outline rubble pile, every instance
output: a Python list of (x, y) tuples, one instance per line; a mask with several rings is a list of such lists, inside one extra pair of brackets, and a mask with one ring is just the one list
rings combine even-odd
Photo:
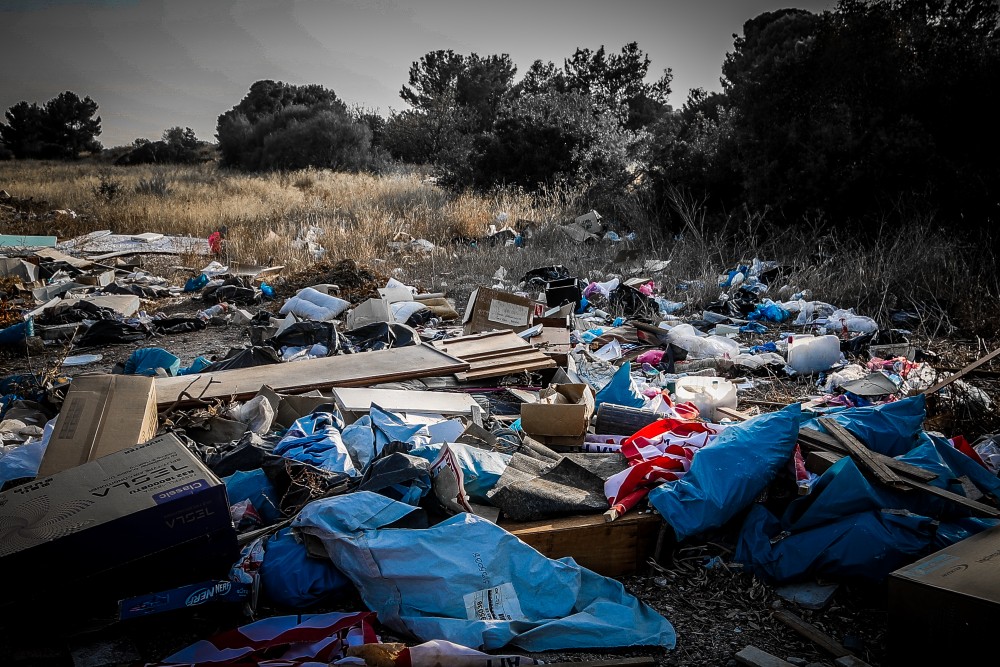
[[(571, 651), (598, 653), (602, 664), (806, 664), (888, 664), (908, 655), (968, 656), (1000, 612), (996, 551), (1000, 548), (1000, 436), (927, 431), (928, 403), (950, 395), (992, 410), (992, 396), (971, 384), (972, 373), (1000, 355), (1000, 349), (949, 375), (935, 370), (936, 354), (910, 343), (910, 332), (788, 286), (778, 263), (755, 259), (720, 276), (718, 298), (700, 308), (685, 298), (687, 285), (667, 285), (659, 278), (668, 260), (647, 258), (619, 274), (582, 278), (555, 264), (512, 277), (502, 268), (461, 305), (346, 260), (283, 277), (279, 267), (246, 267), (217, 254), (180, 284), (144, 271), (138, 258), (104, 247), (88, 255), (79, 238), (58, 247), (21, 248), (0, 259), (0, 344), (10, 352), (34, 344), (66, 350), (58, 368), (0, 376), (0, 560), (12, 574), (3, 621), (15, 628), (45, 619), (78, 640), (96, 627), (111, 633), (215, 614), (216, 630), (189, 643), (119, 661), (150, 665), (257, 664), (481, 665), (558, 663)], [(807, 621), (860, 583), (884, 589), (886, 646), (829, 634)], [(186, 358), (171, 352), (171, 340), (208, 329), (240, 331), (243, 340), (222, 356)], [(704, 618), (686, 597), (724, 573), (742, 599), (724, 618)], [(700, 637), (738, 618), (748, 639), (707, 655)], [(750, 399), (754, 391), (782, 382), (800, 388), (800, 398), (779, 405)], [(108, 374), (84, 370), (114, 345), (129, 352)], [(578, 217), (568, 235), (604, 232), (599, 214)], [(672, 594), (654, 604), (644, 597), (652, 587)], [(188, 304), (189, 312), (162, 312), (165, 301)], [(931, 647), (912, 638), (933, 633), (940, 639)], [(114, 243), (161, 243), (152, 236)]]

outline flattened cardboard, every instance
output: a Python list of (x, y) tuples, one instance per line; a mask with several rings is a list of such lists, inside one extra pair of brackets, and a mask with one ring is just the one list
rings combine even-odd
[[(103, 600), (115, 605), (121, 597), (179, 585), (195, 579), (224, 578), (239, 552), (224, 484), (171, 433), (152, 440), (0, 493), (0, 569), (18, 574), (7, 579), (0, 605), (34, 603), (53, 611), (74, 600), (90, 609)], [(71, 595), (70, 591), (86, 591), (86, 596)]]
[(539, 401), (535, 403), (524, 403), (520, 406), (521, 426), (526, 433), (545, 444), (570, 446), (583, 444), (595, 406), (593, 390), (587, 384), (555, 384), (539, 392)]
[(528, 328), (533, 324), (534, 302), (528, 298), (486, 287), (480, 287), (473, 291), (469, 298), (463, 317), (464, 333), (469, 334), (487, 331), (508, 329), (519, 332)]
[(158, 426), (157, 404), (155, 384), (152, 378), (144, 376), (103, 374), (78, 376), (71, 382), (40, 466), (38, 476), (42, 477), (54, 474), (147, 441), (155, 436)]
[[(976, 534), (891, 573), (888, 579), (889, 644), (892, 655), (905, 656), (910, 664), (959, 664), (980, 655), (985, 640), (993, 634), (1000, 623), (1000, 526)], [(928, 641), (914, 641), (925, 637)]]

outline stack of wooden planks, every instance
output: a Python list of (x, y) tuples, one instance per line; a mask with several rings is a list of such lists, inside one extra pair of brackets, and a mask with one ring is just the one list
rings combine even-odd
[(503, 376), (508, 374), (552, 368), (557, 365), (555, 361), (512, 331), (497, 331), (470, 335), (434, 342), (435, 348), (469, 364), (469, 370), (456, 373), (456, 378), (463, 382)]

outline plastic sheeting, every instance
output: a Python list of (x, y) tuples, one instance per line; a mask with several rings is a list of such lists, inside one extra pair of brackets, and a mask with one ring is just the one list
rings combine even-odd
[(649, 501), (675, 531), (678, 540), (721, 526), (748, 507), (787, 463), (793, 454), (798, 434), (801, 407), (796, 403), (776, 412), (765, 414), (727, 428), (711, 443), (700, 449), (694, 456), (690, 469), (682, 479), (655, 487), (649, 494)]
[(163, 369), (166, 375), (172, 377), (178, 374), (180, 367), (180, 359), (166, 350), (156, 347), (142, 348), (134, 350), (126, 361), (123, 369), (125, 374), (134, 375), (157, 376), (157, 369)]
[(238, 471), (222, 479), (225, 484), (230, 505), (234, 505), (248, 499), (266, 525), (275, 523), (285, 518), (278, 508), (279, 502), (279, 496), (271, 481), (262, 469), (258, 469), (251, 471)]
[[(462, 472), (465, 490), (472, 501), (489, 505), (488, 494), (503, 474), (511, 459), (511, 455), (500, 452), (489, 451), (460, 443), (448, 443), (450, 448), (459, 462)], [(437, 443), (413, 448), (409, 453), (433, 463), (439, 457), (443, 444)]]
[(296, 420), (273, 450), (273, 454), (306, 463), (328, 471), (344, 473), (352, 477), (359, 477), (360, 473), (355, 467), (348, 451), (341, 438), (340, 429), (344, 426), (339, 417), (331, 413), (317, 410), (310, 414)]
[[(777, 583), (787, 583), (819, 577), (881, 581), (897, 568), (1000, 522), (973, 517), (963, 507), (928, 494), (895, 491), (870, 484), (851, 459), (845, 457), (829, 468), (813, 485), (810, 495), (793, 501), (779, 520), (761, 505), (753, 507), (742, 527), (734, 559), (752, 568), (760, 578)], [(1000, 481), (967, 456), (954, 449), (946, 441), (923, 434), (921, 445), (898, 459), (936, 473), (938, 478), (928, 483), (964, 495), (963, 487), (954, 480), (964, 475), (985, 493), (1000, 493)]]
[(298, 541), (289, 528), (283, 528), (267, 539), (260, 573), (262, 589), (271, 601), (295, 609), (307, 608), (330, 597), (347, 593), (352, 589), (352, 584), (328, 559), (309, 556), (305, 545)]
[(294, 528), (321, 541), (333, 562), (354, 582), (367, 606), (377, 612), (379, 620), (394, 631), (414, 635), (422, 641), (442, 639), (480, 650), (494, 650), (510, 644), (528, 651), (650, 645), (673, 648), (677, 637), (668, 621), (624, 590), (621, 584), (577, 565), (571, 558), (550, 560), (503, 529), (475, 515), (460, 513), (430, 528), (379, 530), (419, 509), (367, 492), (357, 492), (308, 504), (293, 522)]
[(602, 403), (606, 403), (639, 408), (645, 405), (646, 400), (631, 378), (631, 362), (625, 361), (614, 374), (611, 379), (595, 396), (595, 411)]
[[(920, 443), (922, 427), (926, 414), (924, 394), (914, 396), (884, 404), (825, 412), (823, 416), (833, 419), (874, 451), (893, 457), (905, 454)], [(816, 419), (803, 422), (802, 426), (826, 432)]]

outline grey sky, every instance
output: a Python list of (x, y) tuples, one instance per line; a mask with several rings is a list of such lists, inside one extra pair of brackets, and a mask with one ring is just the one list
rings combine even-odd
[(98, 102), (104, 146), (127, 144), (137, 137), (156, 139), (168, 126), (192, 127), (200, 139), (213, 140), (217, 115), (237, 104), (255, 80), (270, 79), (299, 84), (317, 83), (332, 89), (349, 105), (361, 105), (385, 113), (406, 108), (397, 91), (406, 83), (409, 65), (429, 51), (450, 48), (460, 53), (509, 54), (518, 67), (518, 78), (535, 58), (560, 64), (578, 47), (616, 51), (633, 40), (651, 57), (650, 75), (656, 77), (668, 66), (675, 72), (671, 104), (682, 104), (692, 86), (718, 91), (722, 60), (745, 21), (765, 11), (791, 6), (816, 11), (834, 8), (835, 0), (766, 1), (546, 0), (0, 0), (0, 112), (21, 100), (42, 104), (67, 89)]

